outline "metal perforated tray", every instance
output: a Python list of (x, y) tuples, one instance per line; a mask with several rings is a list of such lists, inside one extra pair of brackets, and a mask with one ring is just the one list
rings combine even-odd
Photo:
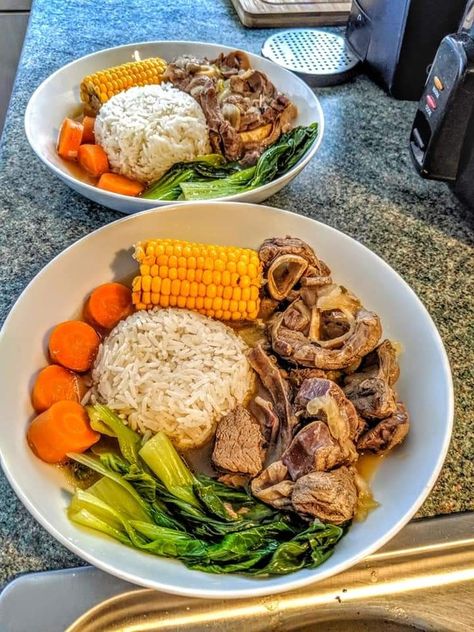
[(311, 85), (318, 86), (334, 85), (346, 81), (356, 73), (359, 61), (351, 51), (343, 36), (318, 29), (293, 29), (275, 34), (267, 39), (262, 48), (262, 54), (276, 63), (296, 73)]

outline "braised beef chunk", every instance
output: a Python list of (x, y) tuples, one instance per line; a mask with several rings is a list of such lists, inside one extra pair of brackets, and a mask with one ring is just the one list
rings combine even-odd
[(247, 474), (254, 476), (260, 472), (263, 466), (265, 452), (263, 448), (264, 440), (257, 421), (243, 406), (238, 406), (221, 419), (217, 427), (214, 448), (212, 456), (213, 462), (217, 468), (237, 473)]
[(288, 469), (288, 473), (293, 480), (296, 480), (302, 476), (314, 470), (319, 470), (324, 471), (332, 469), (336, 466), (344, 462), (345, 457), (337, 440), (333, 438), (325, 421), (314, 421), (305, 426), (296, 434), (291, 443), (282, 456), (282, 462)]
[(376, 420), (385, 418), (393, 414), (396, 409), (396, 400), (392, 386), (398, 378), (399, 370), (395, 350), (389, 340), (384, 340), (375, 350), (364, 358), (358, 370), (345, 378), (344, 392), (353, 403), (360, 415), (369, 420)]
[(294, 399), (294, 406), (296, 411), (300, 411), (303, 417), (323, 419), (328, 425), (334, 437), (342, 441), (353, 440), (360, 432), (360, 421), (354, 406), (345, 396), (340, 387), (329, 379), (319, 378), (310, 378), (303, 382)]
[(318, 378), (327, 379), (337, 383), (341, 378), (343, 374), (341, 370), (327, 370), (312, 368), (294, 368), (289, 371), (288, 378), (292, 386), (298, 389), (306, 379), (313, 378)]
[(273, 350), (280, 356), (286, 360), (300, 366), (313, 367), (324, 369), (342, 369), (348, 366), (374, 349), (380, 339), (381, 331), (381, 324), (377, 315), (362, 308), (356, 313), (351, 334), (346, 337), (342, 345), (338, 348), (328, 348), (318, 343), (314, 343), (301, 332), (290, 329), (284, 324), (285, 313), (277, 313), (270, 324), (269, 329)]
[(222, 483), (231, 487), (237, 488), (246, 487), (249, 482), (249, 477), (250, 476), (236, 473), (227, 473), (219, 476), (218, 481)]
[(347, 522), (353, 518), (357, 505), (357, 490), (354, 480), (354, 475), (348, 468), (344, 466), (329, 472), (312, 472), (298, 479), (294, 485), (291, 499), (293, 507), (297, 512), (317, 518), (321, 521), (338, 525)]
[(357, 442), (357, 449), (362, 452), (367, 451), (375, 453), (383, 452), (391, 449), (403, 441), (409, 430), (409, 418), (408, 413), (404, 405), (400, 402), (398, 402), (396, 410), (392, 415), (381, 421), (375, 426), (362, 435)]
[(278, 417), (279, 421), (279, 430), (276, 443), (275, 458), (279, 458), (281, 454), (289, 444), (292, 438), (293, 430), (297, 423), (290, 401), (290, 389), (288, 384), (282, 375), (275, 361), (265, 353), (260, 345), (257, 345), (249, 351), (248, 356), (249, 363), (259, 376), (263, 385), (268, 391), (271, 397), (275, 413)]
[(264, 73), (251, 68), (248, 57), (242, 51), (234, 51), (226, 55), (221, 54), (216, 60), (200, 59), (184, 55), (169, 63), (164, 74), (164, 79), (193, 96), (202, 107), (209, 127), (211, 144), (214, 150), (222, 153), (229, 160), (241, 160), (248, 165), (255, 164), (263, 150), (273, 144), (280, 136), (291, 128), (297, 113), (296, 108), (285, 95), (279, 92)]
[(261, 501), (280, 509), (292, 509), (291, 496), (294, 486), (294, 482), (287, 479), (288, 473), (286, 466), (280, 461), (276, 461), (270, 465), (258, 476), (251, 481), (251, 490), (253, 495), (261, 500)]

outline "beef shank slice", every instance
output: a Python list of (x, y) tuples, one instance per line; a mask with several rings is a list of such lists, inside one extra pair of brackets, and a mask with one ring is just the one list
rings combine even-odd
[(262, 470), (265, 455), (264, 444), (264, 439), (258, 422), (243, 406), (238, 406), (221, 419), (217, 427), (214, 448), (212, 456), (213, 462), (217, 468), (231, 472), (254, 476)]

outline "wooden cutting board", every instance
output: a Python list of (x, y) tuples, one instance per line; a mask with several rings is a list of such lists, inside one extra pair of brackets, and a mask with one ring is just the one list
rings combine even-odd
[(231, 0), (242, 23), (249, 27), (269, 27), (330, 25), (345, 24), (351, 8), (351, 1), (313, 0)]

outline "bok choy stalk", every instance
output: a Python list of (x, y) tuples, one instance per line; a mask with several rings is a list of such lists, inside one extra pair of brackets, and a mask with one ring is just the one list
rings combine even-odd
[(130, 463), (138, 463), (138, 454), (141, 444), (141, 440), (140, 436), (130, 428), (124, 424), (123, 420), (114, 413), (107, 407), (100, 404), (86, 407), (92, 429), (103, 434), (117, 439), (123, 457)]

